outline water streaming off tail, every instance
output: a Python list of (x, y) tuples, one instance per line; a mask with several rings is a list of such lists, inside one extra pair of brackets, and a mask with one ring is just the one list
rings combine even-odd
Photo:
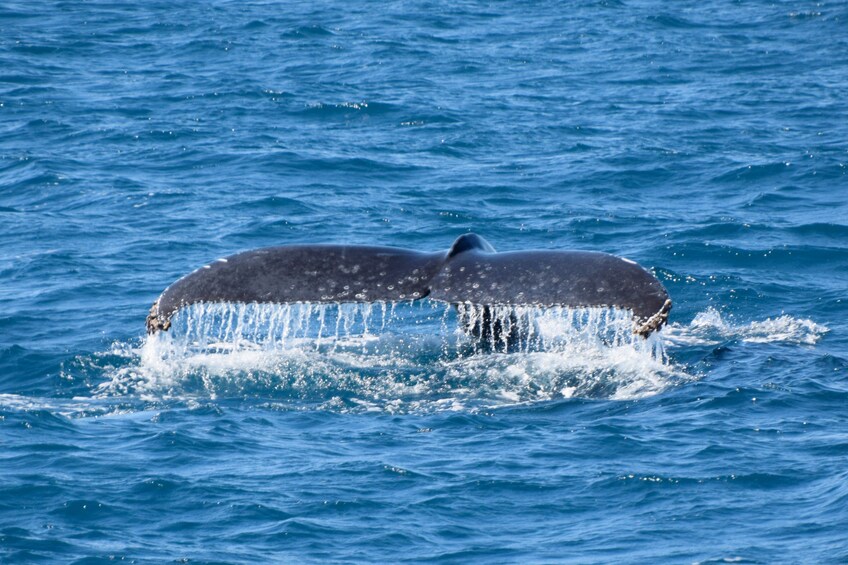
[(141, 349), (138, 366), (123, 369), (100, 388), (103, 394), (246, 396), (266, 398), (271, 401), (334, 408), (406, 410), (492, 406), (576, 396), (605, 397), (634, 397), (655, 393), (666, 387), (675, 371), (666, 358), (660, 335), (644, 339), (634, 334), (632, 315), (624, 310), (596, 308), (540, 308), (524, 306), (449, 305), (426, 300), (410, 303), (314, 304), (196, 304), (177, 313), (170, 331), (149, 336)]
[(484, 307), (470, 304), (453, 306), (438, 302), (423, 301), (412, 303), (350, 303), (328, 304), (302, 303), (278, 304), (239, 304), (217, 303), (191, 305), (177, 314), (171, 332), (157, 336), (166, 339), (175, 351), (228, 351), (265, 349), (274, 350), (308, 347), (317, 349), (375, 341), (386, 335), (407, 334), (411, 338), (426, 336), (440, 340), (443, 352), (455, 348), (470, 348), (474, 351), (509, 352), (552, 351), (580, 343), (613, 346), (627, 345), (645, 350), (662, 360), (663, 353), (661, 340), (644, 340), (634, 334), (631, 312), (625, 310), (601, 308), (546, 308), (498, 305)]

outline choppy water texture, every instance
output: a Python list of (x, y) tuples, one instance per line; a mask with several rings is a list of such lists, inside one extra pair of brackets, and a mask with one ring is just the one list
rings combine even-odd
[[(354, 2), (2, 2), (0, 21), (0, 561), (11, 563), (316, 562), (848, 562), (848, 177), (848, 5), (844, 2), (389, 2)], [(518, 347), (471, 343), (457, 327), (457, 313), (440, 305), (201, 307), (182, 313), (167, 336), (145, 340), (144, 319), (151, 302), (175, 278), (217, 257), (259, 246), (309, 242), (380, 244), (436, 251), (467, 231), (479, 232), (501, 251), (534, 248), (601, 250), (629, 257), (654, 270), (675, 301), (669, 326), (649, 342), (630, 339), (619, 312), (521, 311), (531, 336)]]

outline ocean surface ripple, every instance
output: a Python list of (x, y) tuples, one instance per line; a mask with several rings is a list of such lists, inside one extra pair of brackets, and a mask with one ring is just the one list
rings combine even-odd
[[(846, 2), (675, 2), (606, 0), (571, 3), (403, 2), (145, 2), (9, 0), (0, 5), (0, 487), (0, 561), (7, 563), (503, 562), (630, 563), (832, 563), (848, 561), (848, 35)], [(176, 278), (218, 257), (261, 246), (311, 242), (390, 245), (436, 252), (469, 230), (482, 234), (500, 251), (538, 248), (597, 250), (626, 256), (653, 270), (675, 301), (669, 325), (647, 342), (631, 339), (618, 312), (521, 312), (534, 336), (513, 349), (467, 343), (450, 308), (432, 304), (311, 307), (245, 311), (236, 305), (187, 311), (167, 336), (145, 337), (144, 320), (151, 302)]]

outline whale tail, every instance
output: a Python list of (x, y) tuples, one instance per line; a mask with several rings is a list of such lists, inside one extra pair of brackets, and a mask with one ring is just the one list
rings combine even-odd
[(167, 288), (154, 303), (147, 319), (148, 333), (170, 328), (171, 318), (180, 308), (202, 302), (277, 303), (309, 302), (325, 303), (389, 301), (408, 301), (428, 298), (453, 304), (533, 306), (606, 307), (630, 310), (633, 315), (635, 333), (645, 336), (659, 329), (667, 320), (672, 305), (667, 292), (657, 278), (633, 261), (605, 253), (581, 251), (542, 250), (499, 253), (482, 237), (469, 233), (458, 238), (447, 252), (426, 253), (390, 247), (329, 245), (297, 245), (266, 248), (243, 252), (206, 265), (183, 277)]

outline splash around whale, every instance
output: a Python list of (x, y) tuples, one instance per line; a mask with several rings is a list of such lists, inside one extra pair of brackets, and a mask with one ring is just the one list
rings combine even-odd
[(536, 250), (499, 253), (481, 236), (471, 233), (459, 237), (447, 251), (430, 253), (390, 247), (316, 244), (272, 247), (242, 252), (208, 264), (181, 278), (166, 289), (153, 304), (147, 319), (148, 333), (170, 329), (172, 315), (187, 306), (205, 303), (243, 303), (252, 304), (404, 302), (427, 298), (460, 307), (471, 305), (483, 308), (483, 316), (467, 323), (467, 332), (485, 338), (488, 332), (502, 332), (502, 328), (486, 322), (484, 313), (497, 306), (525, 306), (583, 308), (604, 307), (626, 310), (632, 313), (634, 333), (645, 337), (662, 327), (672, 306), (667, 291), (655, 276), (631, 260), (600, 252), (560, 250)]

